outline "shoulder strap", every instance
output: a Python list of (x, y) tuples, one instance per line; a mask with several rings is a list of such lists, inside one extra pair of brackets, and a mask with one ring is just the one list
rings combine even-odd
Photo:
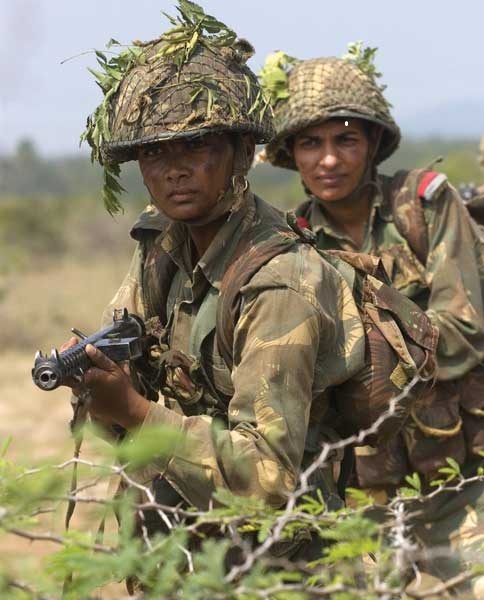
[(304, 241), (294, 232), (282, 228), (274, 231), (272, 236), (263, 241), (258, 241), (251, 231), (244, 235), (232, 257), (221, 283), (216, 320), (216, 333), (218, 349), (227, 366), (232, 370), (233, 364), (233, 348), (235, 325), (240, 315), (241, 301), (240, 291), (260, 269), (273, 258), (290, 250), (298, 243)]
[(400, 170), (392, 177), (382, 177), (383, 192), (386, 197), (390, 196), (391, 207), (394, 223), (400, 233), (407, 241), (409, 246), (422, 264), (426, 263), (429, 250), (427, 228), (421, 199), (419, 195), (419, 184), (425, 174), (430, 172), (421, 169), (409, 171)]
[(155, 319), (163, 328), (167, 322), (166, 305), (172, 281), (178, 268), (168, 255), (163, 250), (156, 240), (160, 234), (159, 230), (144, 229), (143, 231), (139, 231), (136, 238), (142, 244), (143, 258), (143, 270), (142, 277), (143, 301), (146, 319), (147, 323)]

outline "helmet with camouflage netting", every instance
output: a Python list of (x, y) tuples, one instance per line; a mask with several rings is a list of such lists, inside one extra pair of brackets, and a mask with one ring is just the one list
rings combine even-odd
[(261, 72), (260, 79), (266, 95), (270, 97), (274, 112), (275, 135), (266, 148), (266, 157), (273, 165), (292, 169), (296, 169), (290, 144), (291, 138), (298, 132), (307, 127), (332, 118), (358, 118), (383, 126), (381, 140), (375, 155), (375, 164), (379, 163), (391, 155), (397, 149), (401, 136), (400, 131), (390, 113), (390, 105), (381, 92), (385, 89), (377, 84), (376, 78), (380, 76), (372, 63), (376, 48), (362, 48), (362, 43), (349, 44), (349, 52), (344, 58), (328, 57), (299, 61), (280, 52), (270, 56)]
[(254, 51), (249, 42), (237, 38), (235, 32), (213, 17), (205, 14), (202, 8), (188, 0), (179, 0), (177, 19), (168, 16), (173, 27), (157, 39), (147, 42), (133, 42), (133, 46), (107, 61), (103, 53), (97, 53), (98, 61), (104, 69), (104, 74), (95, 73), (104, 94), (104, 101), (88, 119), (88, 125), (83, 137), (91, 146), (93, 160), (98, 160), (104, 167), (105, 176), (104, 201), (111, 213), (119, 208), (117, 194), (121, 189), (116, 177), (119, 173), (119, 163), (136, 159), (141, 146), (165, 141), (199, 136), (209, 132), (225, 132), (252, 133), (257, 144), (267, 142), (272, 134), (271, 110), (261, 93), (258, 79), (245, 63)]

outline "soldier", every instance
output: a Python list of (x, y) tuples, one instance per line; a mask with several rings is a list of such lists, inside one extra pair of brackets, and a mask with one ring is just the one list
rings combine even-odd
[[(439, 330), (437, 384), (412, 412), (400, 433), (387, 445), (355, 448), (358, 485), (391, 495), (407, 474), (417, 471), (428, 482), (446, 462), (447, 457), (454, 458), (466, 472), (473, 472), (484, 447), (483, 427), (484, 403), (483, 389), (484, 327), (483, 261), (478, 229), (444, 175), (426, 170), (400, 171), (389, 178), (378, 173), (377, 166), (395, 151), (400, 141), (400, 133), (372, 70), (347, 59), (320, 58), (306, 61), (281, 61), (277, 68), (286, 74), (285, 88), (280, 77), (274, 99), (275, 135), (266, 148), (267, 159), (275, 166), (298, 170), (308, 198), (297, 210), (300, 224), (314, 231), (319, 248), (367, 252), (381, 257), (395, 287), (425, 310)], [(471, 529), (484, 507), (482, 487), (472, 486), (465, 493), (433, 503), (416, 530), (425, 544), (440, 545), (450, 538), (460, 540), (456, 531), (463, 523)], [(447, 578), (462, 567), (440, 558), (432, 563), (428, 570), (442, 578)], [(272, 59), (266, 68), (275, 68)]]
[[(106, 171), (105, 198), (115, 207), (117, 164), (136, 159), (152, 202), (131, 231), (138, 243), (128, 274), (108, 309), (124, 307), (141, 317), (158, 343), (136, 386), (124, 370), (90, 345), (86, 350), (95, 366), (85, 373), (83, 383), (90, 392), (90, 417), (108, 427), (120, 427), (129, 432), (141, 426), (164, 424), (182, 433), (190, 444), (175, 447), (170, 455), (155, 460), (138, 478), (147, 485), (153, 485), (158, 502), (208, 509), (215, 488), (225, 488), (238, 495), (257, 497), (276, 507), (283, 505), (296, 485), (301, 465), (306, 464), (305, 443), (310, 424), (324, 421), (327, 388), (352, 376), (364, 365), (365, 334), (351, 291), (342, 276), (288, 226), (284, 215), (252, 194), (246, 178), (256, 143), (267, 142), (271, 134), (271, 119), (260, 94), (257, 79), (245, 63), (253, 48), (212, 17), (188, 19), (190, 10), (201, 10), (191, 3), (181, 3), (181, 24), (155, 41), (138, 44), (128, 52), (136, 59), (104, 89), (106, 100), (90, 119), (86, 136)], [(321, 470), (316, 482), (328, 499), (334, 498), (331, 475)], [(261, 260), (268, 241), (279, 243), (278, 255)], [(221, 304), (232, 319), (219, 322)], [(115, 66), (127, 64), (126, 53)], [(163, 402), (149, 402), (157, 399), (161, 389)]]

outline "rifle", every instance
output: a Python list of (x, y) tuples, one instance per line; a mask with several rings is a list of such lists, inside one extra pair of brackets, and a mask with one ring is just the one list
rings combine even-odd
[(145, 335), (144, 323), (138, 316), (130, 314), (126, 308), (113, 310), (113, 323), (88, 337), (73, 327), (72, 332), (82, 339), (75, 345), (60, 353), (54, 348), (49, 356), (44, 356), (40, 351), (36, 353), (32, 370), (32, 380), (41, 390), (50, 391), (66, 383), (72, 378), (79, 378), (92, 364), (85, 350), (86, 344), (91, 344), (103, 352), (107, 357), (116, 362), (129, 361), (139, 358), (143, 353), (143, 339)]

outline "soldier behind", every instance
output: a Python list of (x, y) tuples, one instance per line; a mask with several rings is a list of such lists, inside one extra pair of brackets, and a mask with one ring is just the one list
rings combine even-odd
[[(266, 157), (273, 165), (299, 171), (308, 199), (297, 209), (300, 225), (313, 229), (319, 248), (357, 251), (380, 255), (396, 288), (425, 310), (439, 330), (437, 384), (413, 411), (402, 429), (387, 446), (355, 448), (358, 485), (391, 495), (407, 474), (417, 471), (427, 483), (446, 462), (446, 457), (452, 457), (468, 472), (474, 472), (484, 445), (484, 367), (483, 258), (479, 230), (444, 175), (425, 170), (400, 171), (390, 178), (377, 173), (378, 164), (395, 151), (400, 141), (400, 131), (389, 112), (389, 105), (376, 82), (374, 65), (353, 53), (352, 59), (325, 58), (297, 61), (279, 52), (268, 60), (261, 74), (269, 93), (271, 80), (278, 79), (278, 89), (271, 89), (275, 114), (275, 136), (266, 148)], [(479, 483), (458, 496), (434, 502), (423, 519), (425, 526), (416, 529), (425, 544), (441, 545), (450, 537), (458, 542), (458, 529), (464, 522), (470, 528), (484, 512), (484, 492)], [(448, 578), (462, 567), (440, 558), (427, 567), (439, 578)], [(278, 78), (270, 76), (278, 68)]]
[[(105, 196), (112, 210), (115, 206), (117, 164), (136, 159), (152, 202), (131, 231), (138, 243), (128, 274), (111, 304), (141, 316), (159, 344), (143, 379), (145, 397), (135, 388), (129, 375), (90, 345), (86, 349), (95, 366), (86, 372), (84, 382), (90, 392), (90, 416), (108, 426), (117, 425), (129, 431), (142, 425), (165, 424), (183, 433), (189, 443), (173, 449), (172, 455), (154, 461), (144, 474), (143, 483), (154, 485), (157, 500), (164, 504), (178, 503), (206, 510), (216, 488), (225, 488), (238, 495), (258, 497), (274, 507), (282, 506), (295, 487), (304, 457), (306, 435), (311, 423), (324, 421), (327, 407), (323, 391), (355, 374), (364, 364), (364, 331), (350, 289), (335, 269), (288, 227), (283, 214), (252, 194), (246, 176), (253, 159), (255, 144), (267, 141), (271, 134), (270, 110), (265, 111), (256, 77), (245, 64), (254, 49), (210, 16), (190, 19), (191, 11), (202, 10), (192, 3), (180, 2), (181, 26), (152, 42), (137, 44), (131, 52), (137, 56), (112, 92), (105, 90), (108, 121), (98, 136), (102, 108), (91, 117), (86, 137), (107, 171)], [(254, 272), (250, 259), (264, 251), (263, 242), (275, 238), (280, 242), (280, 253)], [(232, 331), (225, 331), (218, 321), (220, 303), (231, 297)], [(321, 472), (317, 482), (328, 499), (332, 496), (332, 479)], [(164, 402), (149, 402), (156, 399), (161, 389)], [(186, 41), (179, 44), (181, 27)]]

